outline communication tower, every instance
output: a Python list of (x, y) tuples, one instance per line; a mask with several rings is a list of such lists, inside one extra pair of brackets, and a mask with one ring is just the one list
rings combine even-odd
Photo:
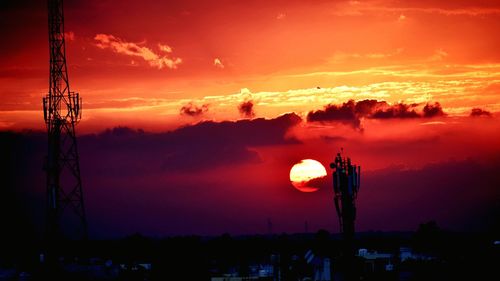
[[(80, 168), (75, 131), (75, 126), (82, 117), (82, 100), (78, 93), (72, 92), (70, 88), (66, 61), (63, 4), (63, 0), (48, 0), (48, 20), (50, 63), (49, 92), (43, 99), (44, 117), (48, 134), (48, 153), (45, 165), (46, 176), (47, 216), (46, 234), (50, 244), (56, 243), (59, 238), (87, 239), (87, 226), (80, 173)], [(62, 221), (65, 225), (63, 232)]]
[(334, 161), (329, 166), (334, 169), (333, 176), (333, 180), (334, 200), (335, 208), (339, 218), (340, 226), (344, 242), (344, 250), (343, 254), (346, 256), (354, 256), (355, 251), (353, 243), (354, 241), (356, 211), (355, 202), (360, 185), (360, 181), (361, 167), (352, 164), (351, 159), (342, 157), (341, 153), (338, 153)]

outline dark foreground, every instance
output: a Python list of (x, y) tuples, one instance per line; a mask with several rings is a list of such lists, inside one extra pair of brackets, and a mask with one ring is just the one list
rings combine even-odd
[[(9, 247), (7, 242), (0, 255), (0, 280), (75, 280), (264, 280), (346, 280), (342, 276), (342, 262), (340, 255), (341, 241), (339, 237), (322, 230), (312, 234), (238, 236), (234, 238), (227, 234), (216, 237), (201, 237), (195, 236), (160, 239), (147, 238), (138, 234), (119, 240), (76, 242), (67, 242), (62, 246), (52, 271), (47, 270), (47, 257), (39, 254), (43, 252), (41, 243), (26, 243), (21, 247)], [(444, 232), (425, 225), (415, 233), (383, 233), (375, 232), (358, 234), (356, 242), (357, 255), (355, 259), (356, 280), (486, 280), (498, 274), (500, 246), (492, 234), (463, 234)]]

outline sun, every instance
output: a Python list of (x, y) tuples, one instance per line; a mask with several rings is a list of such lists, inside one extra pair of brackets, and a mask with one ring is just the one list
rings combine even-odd
[(314, 192), (320, 189), (319, 181), (325, 178), (327, 174), (325, 167), (319, 162), (315, 160), (311, 159), (305, 159), (300, 161), (293, 166), (290, 171), (290, 180), (293, 186), (298, 190), (302, 192)]

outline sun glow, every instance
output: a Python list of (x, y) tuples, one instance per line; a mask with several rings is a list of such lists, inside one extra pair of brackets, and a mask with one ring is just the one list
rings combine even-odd
[(320, 188), (311, 183), (311, 181), (325, 177), (327, 174), (325, 167), (319, 162), (315, 160), (311, 159), (304, 159), (297, 163), (291, 168), (290, 173), (290, 180), (293, 186), (300, 191), (305, 192), (312, 192), (316, 191)]

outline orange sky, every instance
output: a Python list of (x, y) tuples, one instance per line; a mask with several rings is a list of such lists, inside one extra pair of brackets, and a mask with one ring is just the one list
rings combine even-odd
[[(497, 208), (500, 158), (500, 5), (498, 1), (375, 0), (371, 1), (241, 1), (67, 0), (65, 8), (67, 58), (71, 88), (83, 97), (83, 118), (77, 128), (81, 163), (90, 220), (97, 235), (136, 233), (253, 233), (270, 218), (276, 221), (276, 231), (298, 231), (308, 219), (312, 229), (337, 227), (331, 203), (331, 186), (306, 195), (293, 188), (288, 178), (291, 166), (302, 159), (316, 159), (327, 167), (341, 147), (362, 168), (363, 182), (359, 198), (359, 230), (411, 230), (424, 221), (436, 219), (446, 227), (464, 229)], [(41, 168), (46, 147), (41, 100), (48, 90), (49, 64), (46, 2), (37, 0), (2, 1), (0, 5), (0, 137), (5, 139), (3, 147), (13, 159), (5, 158), (6, 165), (13, 165), (17, 182), (7, 185), (22, 191), (34, 189), (42, 197), (45, 193), (45, 175)], [(9, 134), (6, 130), (20, 131), (32, 128), (42, 133)], [(143, 217), (161, 219), (161, 224)]]
[[(234, 120), (241, 117), (236, 106), (245, 100), (254, 100), (256, 117), (270, 118), (293, 111), (303, 115), (330, 103), (340, 103), (350, 100), (376, 99), (390, 102), (421, 103), (438, 101), (449, 116), (466, 116), (474, 106), (496, 113), (500, 110), (499, 96), (500, 82), (500, 38), (494, 32), (500, 28), (500, 6), (492, 1), (371, 1), (317, 1), (313, 3), (298, 1), (253, 1), (249, 3), (234, 1), (186, 1), (163, 3), (156, 1), (121, 1), (119, 5), (112, 1), (66, 1), (67, 56), (72, 90), (80, 92), (84, 99), (84, 118), (79, 127), (81, 131), (93, 131), (119, 125), (144, 128), (159, 131), (202, 120)], [(0, 31), (8, 46), (2, 46), (0, 77), (0, 129), (43, 128), (41, 97), (47, 92), (48, 74), (48, 47), (45, 4), (22, 0), (19, 4), (6, 4), (2, 11), (2, 22), (11, 28)], [(197, 106), (208, 105), (203, 114), (196, 117), (180, 116), (180, 108), (190, 102)]]

